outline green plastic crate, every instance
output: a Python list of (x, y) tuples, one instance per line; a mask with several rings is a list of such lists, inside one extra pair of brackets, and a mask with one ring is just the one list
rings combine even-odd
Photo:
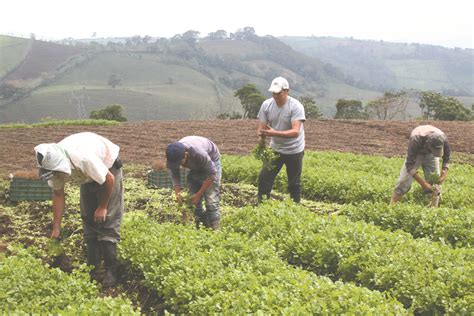
[[(168, 170), (153, 170), (148, 172), (147, 176), (148, 186), (156, 188), (173, 188), (173, 183)], [(181, 168), (180, 173), (181, 180), (180, 184), (182, 188), (186, 187), (188, 170)]]
[(34, 180), (19, 178), (16, 177), (11, 180), (10, 185), (10, 200), (15, 201), (44, 201), (52, 199), (52, 189), (48, 185), (47, 181), (39, 180)]

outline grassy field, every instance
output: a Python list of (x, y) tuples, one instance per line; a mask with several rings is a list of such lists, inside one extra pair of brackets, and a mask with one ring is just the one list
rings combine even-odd
[(428, 60), (423, 61), (415, 59), (411, 60), (405, 60), (389, 60), (385, 61), (386, 66), (396, 75), (399, 85), (421, 90), (428, 90), (448, 88), (455, 88), (449, 78), (449, 74), (445, 71), (440, 63), (435, 60), (428, 61)]
[[(239, 105), (232, 100), (232, 91), (219, 86), (219, 100), (217, 95), (215, 83), (201, 73), (188, 67), (163, 63), (160, 59), (150, 55), (122, 55), (111, 53), (98, 56), (82, 67), (76, 69), (51, 85), (36, 90), (30, 96), (5, 107), (0, 110), (1, 115), (0, 122), (22, 121), (27, 122), (33, 122), (45, 117), (72, 119), (80, 117), (79, 105), (82, 103), (87, 118), (91, 111), (113, 104), (120, 104), (124, 106), (124, 114), (129, 120), (172, 119), (212, 118), (218, 114), (220, 105), (233, 110), (238, 110)], [(113, 88), (107, 84), (110, 75), (115, 75), (122, 79), (122, 85)]]
[(18, 65), (25, 57), (29, 50), (31, 43), (29, 40), (21, 38), (0, 35), (0, 79), (7, 73)]

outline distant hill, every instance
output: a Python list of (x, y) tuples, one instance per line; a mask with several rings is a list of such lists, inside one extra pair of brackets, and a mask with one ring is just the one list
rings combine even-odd
[(438, 46), (401, 43), (392, 43), (380, 41), (358, 40), (347, 38), (319, 37), (281, 37), (280, 40), (298, 51), (332, 65), (345, 74), (345, 82), (366, 89), (382, 91), (401, 88), (424, 90), (436, 90), (446, 95), (457, 96), (474, 96), (474, 49), (450, 49)]
[[(419, 88), (415, 81), (420, 80), (425, 82), (424, 89), (457, 89), (456, 93), (465, 93), (459, 98), (467, 104), (473, 100), (466, 71), (458, 70), (461, 75), (453, 77), (452, 82), (459, 82), (459, 86), (443, 84), (436, 86), (432, 82), (442, 82), (434, 74), (441, 76), (438, 62), (433, 61), (422, 63), (424, 71), (415, 72), (412, 82), (399, 74), (409, 68), (410, 60), (400, 61), (397, 67), (393, 66), (395, 59), (380, 59), (385, 68), (378, 68), (366, 60), (366, 67), (360, 60), (345, 53), (331, 61), (328, 56), (330, 52), (320, 48), (320, 57), (316, 52), (314, 38), (281, 38), (255, 36), (253, 29), (247, 28), (234, 34), (219, 32), (200, 39), (197, 32), (189, 31), (170, 39), (145, 37), (121, 38), (77, 41), (69, 39), (62, 44), (0, 36), (0, 84), (10, 84), (17, 88), (16, 93), (7, 98), (0, 98), (0, 123), (21, 121), (34, 122), (48, 117), (57, 118), (85, 118), (91, 111), (116, 103), (124, 105), (124, 115), (130, 120), (152, 120), (201, 119), (213, 118), (220, 113), (242, 110), (239, 100), (233, 96), (234, 92), (246, 83), (253, 83), (266, 95), (271, 96), (266, 90), (272, 78), (282, 75), (288, 78), (293, 96), (309, 96), (314, 98), (326, 116), (334, 115), (337, 98), (358, 99), (366, 102), (380, 96), (385, 89), (395, 89), (400, 87)], [(408, 118), (420, 115), (417, 106), (412, 103)], [(446, 55), (464, 53), (446, 49)], [(379, 48), (376, 56), (390, 54)], [(397, 45), (386, 44), (395, 52)], [(413, 65), (421, 65), (416, 61), (411, 61)]]

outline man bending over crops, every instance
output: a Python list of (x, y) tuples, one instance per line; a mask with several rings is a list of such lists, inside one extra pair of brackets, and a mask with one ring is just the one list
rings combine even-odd
[[(198, 228), (200, 223), (215, 230), (219, 229), (220, 223), (220, 209), (219, 202), (221, 177), (222, 171), (220, 157), (220, 153), (217, 147), (213, 142), (206, 138), (198, 136), (188, 136), (168, 145), (166, 149), (167, 167), (170, 171), (174, 189), (178, 202), (182, 203), (180, 180), (180, 166), (190, 169), (187, 178), (189, 188), (191, 196), (191, 203), (196, 206), (195, 212)], [(204, 197), (206, 204), (206, 210), (205, 213), (201, 204)]]
[(292, 199), (298, 203), (300, 202), (301, 186), (300, 181), (302, 170), (305, 142), (304, 129), (303, 124), (306, 119), (303, 105), (296, 99), (289, 96), (289, 85), (287, 80), (282, 77), (277, 77), (272, 82), (268, 91), (272, 92), (272, 98), (265, 100), (261, 106), (258, 116), (260, 123), (258, 127), (258, 133), (261, 143), (264, 143), (266, 137), (271, 137), (270, 147), (278, 154), (271, 166), (263, 166), (259, 176), (258, 187), (258, 201), (260, 202), (264, 195), (269, 198), (276, 177), (284, 164), (286, 166), (288, 181), (288, 190)]
[[(418, 182), (425, 191), (429, 192), (433, 190), (433, 186), (429, 182), (430, 174), (440, 175), (438, 182), (440, 184), (444, 181), (448, 173), (448, 165), (450, 158), (450, 147), (446, 135), (439, 129), (430, 125), (423, 125), (417, 127), (412, 131), (410, 136), (407, 154), (404, 164), (400, 172), (400, 176), (396, 185), (391, 199), (391, 203), (397, 203), (404, 194), (408, 192), (414, 179)], [(439, 172), (439, 157), (443, 157), (442, 169), (441, 176)], [(418, 174), (417, 169), (422, 166), (424, 174), (424, 179)]]
[(116, 247), (120, 239), (120, 227), (124, 209), (121, 162), (119, 158), (119, 147), (103, 137), (89, 132), (85, 132), (68, 136), (58, 143), (39, 144), (35, 149), (41, 179), (48, 180), (49, 185), (53, 190), (53, 217), (52, 238), (59, 238), (60, 232), (61, 220), (65, 204), (65, 182), (70, 181), (80, 184), (80, 208), (85, 240), (87, 247), (87, 264), (94, 266), (93, 275), (102, 257), (104, 258), (105, 272), (103, 283), (105, 287), (114, 286), (117, 282), (117, 270)]

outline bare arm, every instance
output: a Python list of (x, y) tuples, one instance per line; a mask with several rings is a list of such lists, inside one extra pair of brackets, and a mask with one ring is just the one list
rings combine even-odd
[(197, 204), (204, 193), (212, 184), (213, 182), (213, 176), (208, 176), (204, 181), (200, 189), (193, 195), (192, 199), (192, 203), (197, 205)]
[(106, 220), (107, 210), (108, 205), (110, 200), (114, 185), (115, 179), (113, 175), (109, 170), (108, 172), (105, 181), (102, 185), (103, 189), (100, 199), (99, 205), (94, 214), (94, 221), (97, 222), (103, 222)]
[(414, 178), (420, 185), (424, 190), (431, 190), (432, 186), (427, 182), (416, 172), (413, 176)]
[(174, 186), (175, 195), (178, 202), (178, 203), (182, 203), (181, 191), (181, 187), (179, 185), (175, 185), (177, 186)]
[(443, 168), (439, 179), (440, 183), (443, 183), (447, 176), (448, 172), (448, 168)]
[(52, 206), (53, 212), (53, 225), (52, 229), (51, 238), (59, 238), (61, 225), (61, 221), (64, 208), (65, 204), (65, 198), (64, 187), (63, 189), (55, 190), (53, 192), (53, 202)]
[(288, 130), (282, 131), (277, 131), (270, 127), (268, 127), (265, 123), (265, 126), (267, 126), (267, 129), (260, 129), (259, 127), (259, 134), (266, 136), (272, 137), (273, 136), (287, 138), (294, 138), (298, 137), (300, 132), (301, 126), (303, 122), (299, 120), (294, 120), (296, 121), (292, 121), (292, 128)]
[(266, 136), (262, 134), (263, 129), (264, 130), (268, 130), (269, 128), (267, 124), (262, 122), (261, 121), (258, 127), (257, 132), (257, 133), (259, 137), (259, 143), (262, 145), (266, 144), (265, 143)]

